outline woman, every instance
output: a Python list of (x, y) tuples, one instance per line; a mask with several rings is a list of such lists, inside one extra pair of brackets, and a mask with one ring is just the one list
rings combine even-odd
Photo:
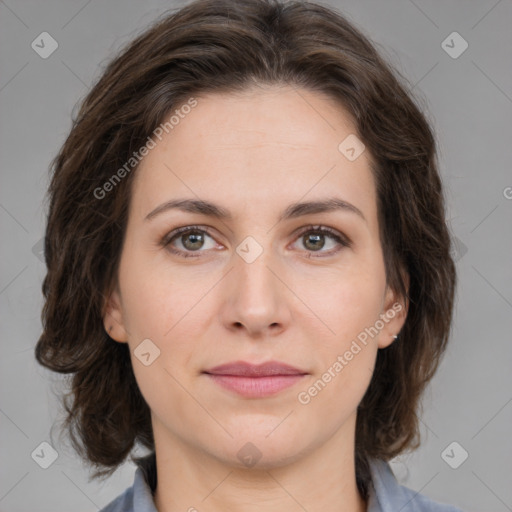
[[(337, 510), (358, 511), (456, 511), (397, 484), (387, 460), (419, 445), (417, 409), (423, 391), (435, 372), (448, 342), (456, 280), (432, 130), (404, 86), (366, 38), (337, 12), (316, 4), (300, 2), (202, 0), (165, 17), (130, 44), (109, 66), (87, 97), (53, 166), (45, 250), (48, 272), (44, 282), (43, 332), (35, 356), (44, 367), (73, 376), (65, 425), (79, 454), (96, 468), (95, 477), (110, 475), (129, 455), (138, 464), (134, 484), (103, 511)], [(145, 458), (130, 454), (137, 445), (149, 450)]]

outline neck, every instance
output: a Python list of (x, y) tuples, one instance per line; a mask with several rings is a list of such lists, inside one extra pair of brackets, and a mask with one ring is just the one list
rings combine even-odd
[(162, 429), (154, 428), (156, 453), (157, 483), (154, 498), (158, 512), (219, 512), (227, 510), (235, 510), (241, 512), (274, 512), (285, 510), (316, 512), (331, 510), (342, 512), (367, 512), (367, 503), (359, 493), (356, 483), (353, 434), (347, 438), (347, 432), (355, 432), (355, 415), (352, 421), (348, 421), (328, 442), (288, 464), (258, 469), (240, 469), (175, 439)]

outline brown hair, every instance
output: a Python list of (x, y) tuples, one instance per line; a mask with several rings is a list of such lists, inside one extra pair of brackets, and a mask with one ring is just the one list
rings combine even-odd
[[(107, 182), (181, 102), (199, 93), (243, 91), (253, 84), (287, 84), (326, 94), (338, 101), (353, 117), (359, 135), (374, 161), (373, 170), (377, 189), (379, 225), (388, 285), (408, 301), (408, 315), (398, 340), (378, 352), (375, 370), (367, 391), (358, 408), (356, 432), (356, 475), (361, 494), (367, 496), (369, 456), (387, 460), (420, 444), (417, 413), (422, 392), (436, 370), (449, 338), (456, 276), (450, 252), (450, 238), (444, 216), (444, 202), (433, 133), (398, 71), (385, 62), (368, 39), (339, 13), (319, 4), (295, 1), (284, 4), (276, 0), (198, 0), (162, 18), (130, 44), (110, 63), (83, 102), (67, 139), (53, 161), (45, 244), (47, 272), (42, 288), (45, 300), (42, 316), (44, 330), (34, 351), (38, 362), (53, 371), (72, 375), (71, 389), (62, 401), (67, 413), (65, 424), (76, 451), (98, 469), (92, 477), (111, 475), (138, 444), (155, 452), (149, 407), (141, 395), (132, 370), (128, 345), (114, 342), (105, 331), (102, 319), (106, 297), (116, 282), (131, 193), (132, 172), (117, 183), (106, 199), (98, 199), (94, 191)], [(410, 276), (409, 289), (403, 279), (403, 270)]]

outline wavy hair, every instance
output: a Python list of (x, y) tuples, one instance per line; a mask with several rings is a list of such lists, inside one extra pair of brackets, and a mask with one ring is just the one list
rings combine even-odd
[[(47, 271), (42, 287), (45, 301), (42, 312), (43, 331), (34, 350), (38, 363), (57, 373), (70, 374), (69, 389), (62, 400), (66, 413), (62, 431), (68, 432), (76, 452), (97, 469), (92, 477), (110, 476), (129, 455), (138, 465), (143, 459), (133, 457), (132, 450), (139, 445), (155, 453), (149, 408), (138, 388), (132, 369), (128, 345), (114, 342), (105, 331), (102, 319), (106, 298), (117, 282), (117, 275), (136, 165), (109, 193), (108, 199), (98, 199), (96, 190), (110, 178), (186, 98), (205, 93), (243, 91), (255, 84), (285, 84), (329, 95), (349, 112), (372, 159), (377, 193), (378, 220), (388, 285), (408, 302), (408, 315), (398, 340), (378, 352), (374, 374), (358, 409), (355, 448), (356, 476), (360, 493), (367, 497), (370, 457), (388, 460), (420, 445), (418, 417), (421, 395), (437, 369), (449, 338), (456, 280), (433, 132), (405, 78), (381, 56), (372, 42), (339, 12), (319, 4), (299, 1), (257, 0), (199, 0), (167, 13), (117, 53), (81, 103), (67, 138), (52, 162), (44, 249)], [(404, 280), (404, 271), (410, 277), (408, 288)]]

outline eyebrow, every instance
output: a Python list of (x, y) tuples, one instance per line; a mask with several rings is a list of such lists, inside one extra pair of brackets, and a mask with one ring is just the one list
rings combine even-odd
[[(280, 222), (284, 220), (292, 219), (311, 214), (330, 212), (340, 210), (356, 214), (366, 222), (367, 221), (362, 212), (355, 206), (339, 198), (327, 198), (327, 199), (305, 202), (299, 202), (290, 204), (281, 215), (278, 220)], [(158, 206), (144, 218), (148, 221), (165, 212), (174, 209), (178, 209), (185, 212), (194, 213), (208, 216), (223, 220), (232, 220), (233, 216), (228, 210), (218, 205), (204, 200), (196, 199), (175, 199), (166, 202)]]

